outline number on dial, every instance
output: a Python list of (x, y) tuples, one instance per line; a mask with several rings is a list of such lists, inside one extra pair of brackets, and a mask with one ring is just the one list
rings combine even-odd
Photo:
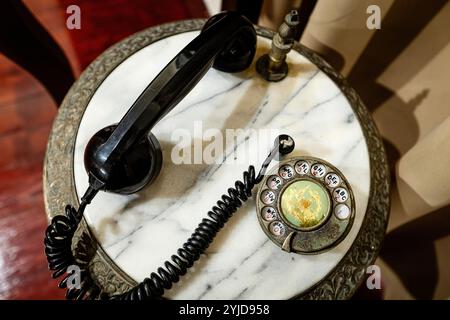
[(348, 198), (348, 193), (346, 189), (342, 188), (336, 188), (333, 192), (333, 197), (336, 201), (341, 203), (346, 201)]
[(280, 177), (276, 175), (272, 175), (272, 176), (268, 178), (267, 185), (270, 188), (275, 190), (280, 188), (282, 184), (282, 181)]
[(261, 201), (265, 204), (272, 204), (275, 200), (275, 193), (273, 191), (269, 190), (266, 190), (262, 192), (261, 197)]
[(308, 162), (304, 161), (300, 161), (295, 164), (295, 169), (298, 174), (303, 175), (307, 174), (310, 168)]
[(338, 175), (334, 173), (328, 173), (325, 178), (325, 182), (328, 186), (329, 187), (333, 188), (340, 184), (340, 179)]
[(315, 177), (320, 178), (324, 176), (326, 172), (326, 169), (324, 165), (316, 163), (311, 168), (311, 174)]
[(270, 207), (264, 207), (262, 210), (262, 215), (263, 219), (267, 221), (271, 221), (275, 220), (276, 216), (276, 210), (274, 208)]
[(293, 178), (294, 174), (294, 169), (289, 165), (285, 165), (280, 168), (279, 173), (282, 178), (287, 180)]
[(277, 221), (273, 222), (272, 222), (269, 227), (271, 233), (275, 235), (276, 236), (282, 236), (285, 232), (285, 227), (281, 222)]

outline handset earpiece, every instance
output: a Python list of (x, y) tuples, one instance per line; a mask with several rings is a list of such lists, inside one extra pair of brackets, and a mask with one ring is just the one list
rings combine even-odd
[(93, 136), (86, 147), (84, 159), (86, 169), (89, 176), (89, 183), (92, 188), (127, 194), (138, 191), (158, 175), (162, 164), (162, 153), (158, 141), (150, 132), (151, 128), (157, 123), (168, 113), (189, 93), (212, 66), (222, 71), (229, 72), (237, 72), (246, 69), (252, 62), (256, 48), (256, 32), (251, 22), (236, 12), (224, 12), (210, 18), (202, 30), (201, 34), (194, 39), (173, 58), (151, 83), (146, 88), (136, 100), (122, 119), (117, 125), (104, 128)]
[[(214, 60), (213, 67), (214, 68), (220, 71), (232, 73), (242, 71), (246, 69), (251, 65), (256, 49), (256, 36), (254, 30), (250, 30), (244, 29), (233, 38), (219, 54)], [(202, 33), (215, 23), (220, 23), (220, 20), (226, 18), (227, 15), (238, 13), (222, 12), (211, 17), (205, 24), (202, 29)]]

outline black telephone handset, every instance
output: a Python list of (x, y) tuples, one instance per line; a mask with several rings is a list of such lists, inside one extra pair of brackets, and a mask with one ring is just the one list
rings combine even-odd
[(236, 72), (245, 70), (252, 62), (256, 48), (256, 34), (252, 23), (236, 12), (220, 13), (207, 21), (200, 34), (183, 49), (166, 66), (139, 96), (117, 126), (111, 126), (103, 129), (92, 137), (85, 151), (85, 166), (89, 176), (89, 182), (92, 187), (122, 193), (134, 193), (140, 189), (157, 176), (161, 167), (161, 152), (157, 140), (149, 133), (152, 127), (168, 113), (189, 93), (212, 66), (220, 71), (229, 72)]
[(176, 106), (191, 90), (212, 66), (217, 69), (226, 72), (237, 72), (246, 69), (252, 62), (256, 48), (256, 35), (254, 27), (245, 17), (233, 12), (226, 12), (214, 16), (207, 21), (200, 34), (183, 49), (158, 75), (139, 96), (119, 123), (102, 129), (91, 138), (85, 150), (85, 165), (89, 178), (89, 186), (77, 210), (68, 204), (65, 215), (55, 215), (46, 231), (45, 242), (45, 250), (50, 269), (54, 271), (53, 278), (65, 275), (59, 286), (67, 289), (66, 297), (70, 299), (99, 298), (138, 299), (160, 298), (166, 289), (170, 289), (187, 271), (207, 248), (217, 233), (242, 204), (251, 197), (253, 187), (263, 180), (268, 165), (275, 157), (291, 152), (294, 148), (294, 140), (286, 135), (280, 135), (258, 174), (252, 165), (243, 175), (243, 181), (237, 181), (208, 213), (208, 218), (204, 218), (195, 231), (171, 259), (137, 286), (123, 294), (111, 297), (101, 291), (88, 277), (87, 262), (83, 263), (81, 288), (68, 288), (67, 268), (79, 262), (81, 258), (75, 259), (71, 249), (73, 236), (81, 220), (85, 208), (100, 190), (129, 194), (138, 191), (157, 176), (161, 168), (162, 156), (158, 141), (150, 132), (151, 128)]

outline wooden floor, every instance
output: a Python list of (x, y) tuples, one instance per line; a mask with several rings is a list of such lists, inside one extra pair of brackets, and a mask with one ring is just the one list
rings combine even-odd
[(42, 162), (45, 150), (46, 142), (56, 110), (56, 106), (44, 89), (29, 75), (0, 55), (0, 210), (0, 298), (55, 298), (60, 296), (53, 283), (49, 283), (49, 276), (43, 252), (43, 233), (46, 223), (44, 212), (42, 189)]
[[(33, 77), (0, 54), (0, 299), (42, 299), (63, 298), (64, 292), (56, 287), (56, 282), (51, 280), (43, 249), (43, 237), (47, 222), (45, 217), (42, 190), (42, 166), (47, 140), (57, 107), (45, 90)], [(62, 0), (27, 0), (26, 4), (64, 49), (76, 74), (86, 67), (90, 61), (115, 42), (133, 33), (153, 25), (173, 20), (207, 16), (201, 0), (191, 1), (177, 1), (141, 0), (132, 2), (123, 0), (82, 1)], [(69, 31), (65, 28), (66, 7), (71, 4), (78, 4), (81, 9), (81, 30)]]

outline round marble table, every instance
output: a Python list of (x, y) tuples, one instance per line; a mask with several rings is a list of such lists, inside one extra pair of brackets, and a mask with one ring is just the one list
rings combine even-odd
[[(254, 64), (243, 73), (227, 74), (211, 69), (187, 97), (166, 116), (152, 131), (161, 143), (164, 159), (161, 173), (154, 183), (135, 195), (126, 196), (101, 192), (87, 208), (82, 226), (78, 231), (74, 242), (87, 238), (94, 250), (90, 268), (92, 278), (108, 293), (123, 292), (161, 266), (189, 236), (210, 208), (251, 163), (259, 167), (273, 142), (273, 137), (280, 133), (287, 133), (297, 141), (293, 155), (306, 155), (322, 158), (339, 168), (349, 181), (354, 191), (356, 210), (354, 223), (346, 239), (330, 251), (316, 255), (301, 255), (282, 251), (268, 239), (258, 224), (254, 200), (249, 200), (227, 224), (207, 251), (181, 281), (164, 295), (169, 299), (279, 299), (300, 298), (343, 299), (351, 297), (362, 280), (368, 266), (374, 261), (384, 235), (389, 207), (389, 178), (383, 145), (372, 119), (354, 91), (346, 85), (346, 81), (315, 53), (298, 44), (288, 56), (289, 76), (279, 83), (268, 83), (255, 72), (255, 60), (270, 48), (271, 31), (258, 28), (258, 47)], [(118, 122), (143, 89), (172, 58), (183, 47), (198, 34), (205, 20), (189, 20), (154, 27), (132, 36), (110, 48), (91, 64), (69, 91), (61, 107), (50, 137), (45, 164), (44, 180), (46, 208), (49, 217), (62, 213), (66, 203), (77, 204), (88, 183), (83, 164), (84, 149), (90, 137), (102, 127)], [(170, 157), (181, 134), (189, 132), (191, 148), (208, 144), (208, 130), (225, 134), (227, 129), (247, 129), (234, 141), (223, 141), (223, 153), (214, 164), (174, 164)]]

